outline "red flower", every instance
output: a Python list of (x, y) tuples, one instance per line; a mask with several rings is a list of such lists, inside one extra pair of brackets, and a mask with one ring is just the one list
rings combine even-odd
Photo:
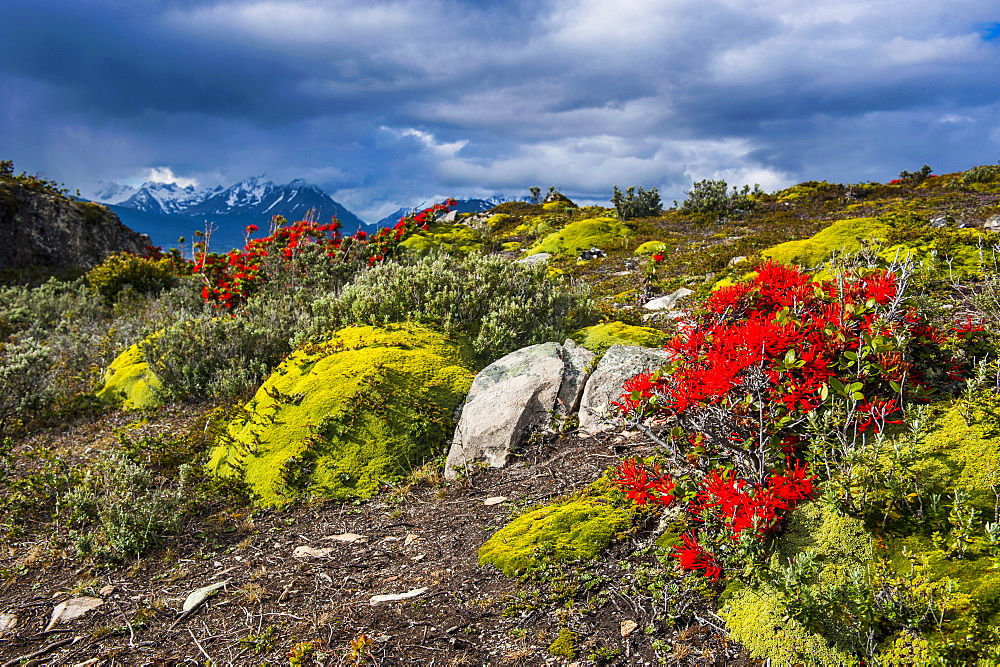
[(665, 256), (662, 254), (653, 254), (650, 258), (655, 262), (660, 262), (664, 260)]
[(722, 573), (722, 568), (714, 556), (706, 551), (698, 542), (694, 534), (686, 532), (682, 537), (682, 546), (676, 546), (674, 555), (679, 561), (681, 568), (688, 571), (703, 570), (704, 576), (716, 582)]

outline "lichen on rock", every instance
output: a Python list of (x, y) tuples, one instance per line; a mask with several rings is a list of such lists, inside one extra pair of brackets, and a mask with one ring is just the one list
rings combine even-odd
[(347, 327), (322, 343), (303, 346), (282, 363), (244, 407), (244, 414), (228, 424), (228, 437), (213, 448), (207, 470), (215, 476), (241, 478), (258, 495), (262, 506), (283, 505), (303, 495), (343, 499), (374, 496), (382, 484), (403, 477), (427, 459), (440, 454), (453, 427), (453, 412), (464, 397), (472, 381), (470, 351), (431, 330), (409, 323), (384, 327)]

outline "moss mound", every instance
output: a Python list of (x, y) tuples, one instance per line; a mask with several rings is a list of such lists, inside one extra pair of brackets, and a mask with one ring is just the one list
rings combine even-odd
[[(610, 495), (590, 497), (581, 494), (529, 511), (498, 531), (479, 549), (479, 561), (481, 565), (492, 564), (509, 576), (526, 573), (550, 562), (587, 561), (594, 558), (609, 545), (616, 535), (630, 528), (635, 505), (616, 506)], [(590, 491), (609, 487), (601, 482), (590, 486)]]
[(852, 253), (861, 249), (863, 239), (885, 239), (892, 227), (876, 218), (852, 218), (836, 222), (808, 239), (785, 242), (765, 250), (760, 254), (777, 262), (809, 268), (819, 267), (833, 252)]
[(163, 387), (144, 359), (140, 346), (140, 342), (126, 349), (110, 365), (106, 372), (103, 388), (97, 393), (97, 397), (103, 402), (130, 410), (137, 410), (153, 408), (161, 405), (160, 393)]
[(300, 348), (281, 364), (243, 409), (245, 414), (228, 424), (228, 437), (214, 448), (207, 468), (214, 476), (243, 478), (265, 506), (283, 505), (305, 494), (339, 499), (374, 496), (382, 483), (403, 477), (424, 460), (440, 453), (453, 428), (452, 412), (464, 398), (472, 382), (472, 363), (468, 351), (434, 332), (416, 325), (405, 324), (383, 327), (350, 327), (339, 331), (324, 343)]
[(617, 243), (621, 243), (632, 234), (630, 228), (614, 218), (602, 217), (579, 220), (570, 223), (558, 231), (550, 233), (529, 250), (527, 254), (548, 253), (552, 254), (575, 255), (592, 247), (607, 249)]
[(483, 243), (480, 237), (473, 229), (463, 224), (451, 224), (441, 223), (430, 226), (428, 230), (417, 233), (400, 244), (405, 249), (414, 253), (425, 255), (435, 250), (441, 250), (449, 252), (459, 252), (465, 254), (483, 249)]
[(573, 340), (586, 349), (598, 354), (602, 354), (614, 344), (629, 345), (636, 345), (644, 347), (657, 347), (663, 345), (669, 337), (663, 332), (652, 328), (630, 325), (620, 322), (608, 322), (581, 329), (570, 335)]
[(666, 243), (657, 241), (650, 241), (643, 243), (635, 249), (634, 254), (638, 256), (641, 256), (657, 254), (662, 254), (669, 250), (669, 247)]

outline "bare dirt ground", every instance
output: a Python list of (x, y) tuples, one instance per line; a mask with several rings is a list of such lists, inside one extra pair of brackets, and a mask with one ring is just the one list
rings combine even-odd
[[(1, 565), (9, 573), (0, 586), (0, 660), (2, 665), (353, 665), (718, 664), (749, 664), (739, 646), (728, 641), (708, 599), (674, 583), (661, 589), (644, 583), (652, 573), (664, 573), (662, 580), (684, 581), (640, 548), (649, 543), (647, 530), (612, 546), (598, 563), (553, 566), (533, 580), (517, 581), (477, 562), (477, 550), (487, 538), (526, 508), (585, 487), (625, 454), (643, 453), (643, 442), (611, 431), (595, 438), (576, 434), (536, 436), (509, 468), (483, 470), (461, 484), (441, 485), (435, 479), (398, 487), (368, 502), (301, 504), (284, 511), (225, 510), (192, 518), (180, 533), (165, 537), (158, 548), (131, 562), (110, 565), (80, 560), (53, 535), (36, 534), (31, 541), (3, 547)], [(111, 446), (111, 429), (129, 419), (119, 415), (98, 425), (87, 423), (37, 437), (54, 448), (80, 455)], [(142, 427), (151, 430), (189, 427), (194, 418), (179, 410), (165, 410)], [(99, 606), (75, 619), (49, 623), (58, 604), (83, 598)], [(188, 612), (181, 611), (192, 592), (214, 585), (218, 587)], [(556, 657), (549, 649), (561, 632), (571, 649)], [(373, 596), (412, 594), (411, 598), (381, 603)]]

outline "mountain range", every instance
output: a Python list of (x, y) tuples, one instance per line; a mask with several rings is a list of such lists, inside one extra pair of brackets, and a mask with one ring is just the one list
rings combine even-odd
[(183, 187), (175, 183), (148, 182), (137, 188), (113, 183), (105, 185), (91, 198), (110, 207), (126, 225), (149, 235), (156, 245), (167, 246), (176, 244), (181, 236), (190, 239), (196, 230), (204, 230), (207, 224), (214, 226), (209, 249), (223, 251), (243, 245), (246, 226), (253, 224), (266, 231), (273, 215), (281, 215), (291, 221), (311, 216), (320, 222), (335, 217), (342, 223), (345, 235), (367, 227), (361, 219), (318, 187), (297, 179), (282, 186), (260, 177), (253, 177), (226, 188), (220, 186), (198, 190), (191, 186)]
[[(181, 237), (191, 240), (195, 231), (204, 230), (209, 223), (214, 227), (209, 249), (222, 252), (244, 245), (246, 225), (255, 224), (265, 233), (273, 215), (283, 215), (289, 222), (311, 216), (316, 220), (326, 222), (332, 215), (341, 222), (345, 235), (368, 229), (369, 225), (318, 187), (299, 179), (280, 186), (258, 175), (226, 188), (219, 186), (197, 190), (191, 185), (183, 186), (173, 183), (147, 182), (138, 187), (106, 182), (89, 199), (107, 206), (129, 227), (150, 236), (154, 244), (165, 247), (176, 245)], [(457, 209), (459, 213), (486, 211), (507, 199), (501, 195), (486, 199), (472, 198), (458, 200)], [(402, 217), (430, 205), (425, 203), (418, 206), (400, 208), (370, 226), (375, 228), (394, 225)]]

